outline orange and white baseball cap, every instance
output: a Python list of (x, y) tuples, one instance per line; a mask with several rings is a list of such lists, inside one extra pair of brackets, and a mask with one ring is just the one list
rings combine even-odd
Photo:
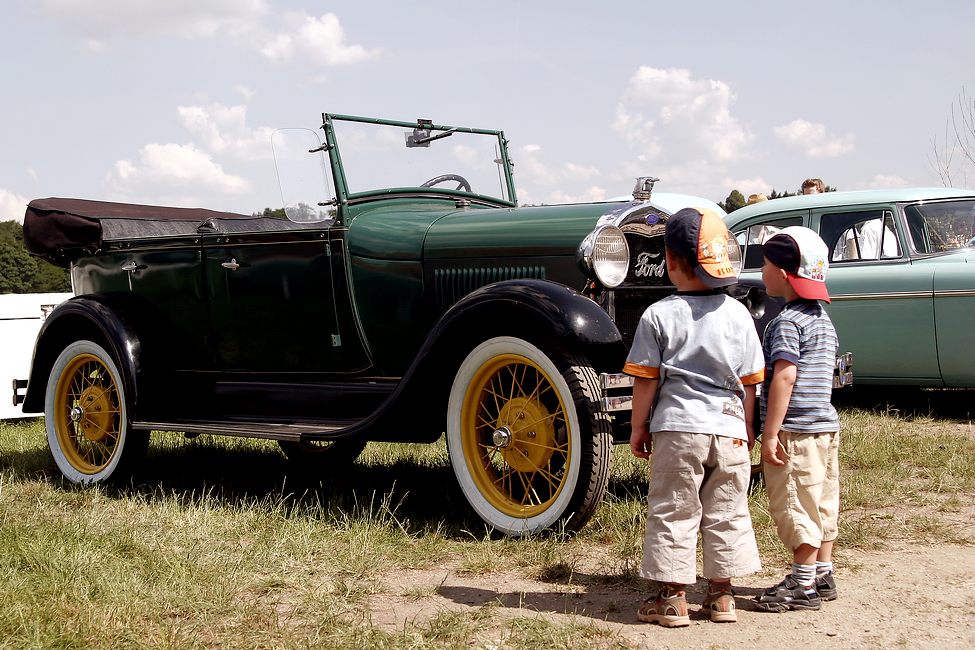
[(695, 274), (707, 287), (716, 288), (736, 284), (741, 268), (741, 253), (739, 245), (720, 217), (713, 212), (704, 208), (684, 208), (673, 215), (666, 221), (665, 244), (668, 249), (691, 262)]

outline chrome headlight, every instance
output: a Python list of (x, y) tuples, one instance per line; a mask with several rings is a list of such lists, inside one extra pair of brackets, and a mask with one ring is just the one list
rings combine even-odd
[(602, 285), (608, 288), (613, 288), (621, 284), (627, 275), (629, 264), (629, 249), (624, 234), (618, 227), (611, 225), (604, 225), (598, 227), (585, 239), (580, 247), (580, 253), (587, 268), (591, 270)]

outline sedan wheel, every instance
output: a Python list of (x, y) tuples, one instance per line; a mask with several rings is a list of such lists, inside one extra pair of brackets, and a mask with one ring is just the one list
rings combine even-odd
[(605, 491), (609, 473), (611, 440), (608, 416), (596, 409), (598, 393), (593, 370), (585, 363), (568, 355), (550, 356), (522, 338), (498, 337), (482, 343), (469, 354), (457, 371), (449, 398), (447, 436), (451, 462), (464, 494), (482, 519), (494, 529), (513, 535), (535, 532), (556, 526), (575, 531), (590, 518)]
[(65, 348), (54, 362), (48, 382), (45, 399), (45, 421), (49, 446), (58, 467), (69, 481), (84, 484), (105, 481), (144, 455), (148, 444), (148, 432), (130, 430), (124, 391), (117, 366), (109, 354), (100, 346), (90, 341), (75, 341)]

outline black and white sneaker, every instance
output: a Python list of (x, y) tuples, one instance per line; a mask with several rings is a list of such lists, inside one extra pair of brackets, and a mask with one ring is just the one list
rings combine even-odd
[(778, 612), (783, 612), (791, 610), (820, 610), (822, 601), (820, 596), (813, 586), (806, 588), (799, 584), (791, 574), (785, 577), (781, 582), (765, 590), (761, 595), (756, 597), (756, 607), (759, 611)]
[(817, 574), (815, 583), (817, 591), (822, 601), (829, 601), (836, 600), (838, 596), (834, 575), (830, 571), (829, 573)]

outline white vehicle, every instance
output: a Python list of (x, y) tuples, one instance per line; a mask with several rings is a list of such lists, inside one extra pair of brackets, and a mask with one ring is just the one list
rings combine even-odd
[[(23, 397), (23, 384), (19, 393), (16, 388), (16, 383), (19, 379), (25, 386), (30, 370), (35, 341), (45, 318), (57, 305), (71, 297), (72, 293), (38, 293), (34, 294), (0, 294), (0, 387), (14, 387), (14, 394)], [(11, 419), (37, 416), (37, 414), (26, 415), (22, 412), (21, 405), (8, 398), (0, 400), (0, 419)]]

